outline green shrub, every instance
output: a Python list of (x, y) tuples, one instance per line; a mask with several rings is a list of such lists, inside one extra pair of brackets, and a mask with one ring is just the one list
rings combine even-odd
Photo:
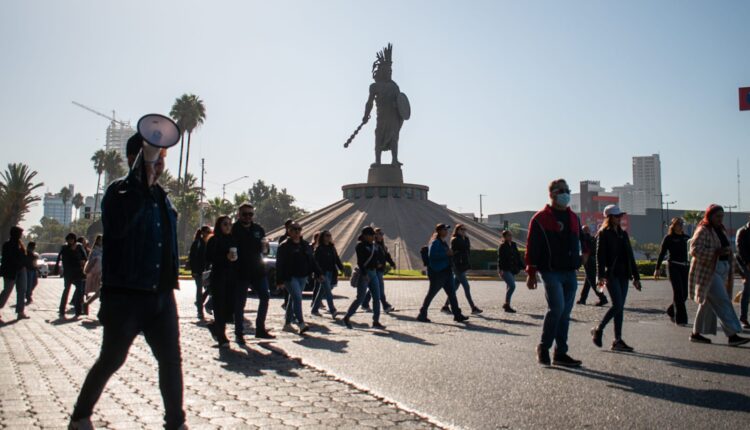
[(351, 277), (352, 271), (353, 273), (353, 268), (352, 264), (348, 262), (344, 262), (343, 264), (344, 268), (343, 275), (346, 277)]
[[(638, 271), (641, 277), (648, 276), (653, 276), (656, 266), (656, 261), (641, 260), (637, 260), (636, 264), (638, 268)], [(660, 276), (666, 276), (666, 265), (662, 265), (660, 272)]]
[(478, 250), (471, 250), (470, 257), (470, 268), (474, 270), (487, 270), (496, 269), (497, 265), (497, 260), (498, 256), (497, 249), (486, 249), (482, 250), (476, 249)]

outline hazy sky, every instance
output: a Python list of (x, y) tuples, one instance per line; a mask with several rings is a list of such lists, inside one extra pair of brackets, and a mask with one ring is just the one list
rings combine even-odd
[[(365, 181), (369, 164), (373, 161), (374, 121), (366, 126), (348, 150), (342, 145), (362, 118), (375, 52), (388, 42), (394, 43), (394, 79), (411, 100), (413, 115), (401, 131), (401, 153), (406, 181), (431, 186), (430, 199), (464, 212), (479, 212), (479, 193), (485, 194), (485, 214), (539, 208), (546, 200), (546, 182), (560, 176), (575, 184), (581, 179), (600, 179), (606, 188), (631, 181), (631, 156), (661, 153), (663, 189), (682, 208), (703, 208), (710, 202), (737, 204), (735, 157), (745, 170), (749, 160), (750, 112), (738, 112), (737, 87), (750, 85), (749, 27), (750, 2), (740, 1), (386, 1), (64, 1), (4, 0), (0, 17), (0, 129), (0, 166), (19, 161), (30, 164), (51, 192), (69, 183), (90, 196), (97, 182), (89, 157), (104, 144), (107, 121), (71, 104), (73, 100), (135, 122), (144, 112), (168, 112), (175, 98), (189, 91), (202, 97), (208, 110), (206, 124), (195, 133), (190, 168), (198, 174), (200, 158), (206, 158), (208, 196), (221, 195), (221, 184), (247, 174), (251, 179), (226, 187), (229, 193), (239, 192), (257, 178), (287, 189), (310, 211), (340, 199), (342, 184)], [(748, 168), (742, 196), (745, 209), (750, 207), (750, 172)], [(37, 223), (42, 213), (40, 202), (23, 224)], [(169, 169), (176, 172), (177, 154), (173, 149), (168, 159)]]

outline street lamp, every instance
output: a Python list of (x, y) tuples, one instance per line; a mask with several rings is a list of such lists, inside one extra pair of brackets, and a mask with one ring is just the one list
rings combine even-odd
[(665, 202), (666, 208), (666, 213), (665, 224), (668, 223), (670, 223), (669, 210), (669, 205), (671, 204), (673, 205), (677, 203), (677, 201), (668, 201), (670, 202)]
[(239, 181), (243, 179), (249, 178), (249, 176), (245, 176), (247, 175), (243, 176), (223, 184), (222, 185), (222, 201), (225, 201), (226, 190), (226, 186), (234, 183)]
[(723, 208), (728, 209), (729, 213), (729, 227), (728, 232), (730, 236), (730, 242), (732, 237), (734, 237), (732, 231), (733, 226), (732, 221), (732, 209), (735, 209), (739, 206), (735, 205), (727, 205)]
[(660, 199), (660, 206), (661, 228), (661, 235), (663, 238), (664, 234), (665, 223), (664, 216), (664, 197), (668, 197), (670, 195), (668, 194), (656, 194), (655, 196), (659, 197)]
[(479, 193), (480, 207), (480, 213), (479, 222), (482, 223), (483, 223), (483, 197), (485, 197), (488, 195), (480, 194)]

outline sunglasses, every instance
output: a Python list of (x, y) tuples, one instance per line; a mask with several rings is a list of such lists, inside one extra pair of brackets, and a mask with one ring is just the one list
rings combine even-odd
[(254, 212), (242, 212), (240, 215), (240, 216), (245, 217), (250, 217), (254, 216)]
[(298, 227), (294, 227), (289, 229), (291, 231), (295, 231), (297, 232), (302, 231), (302, 228)]

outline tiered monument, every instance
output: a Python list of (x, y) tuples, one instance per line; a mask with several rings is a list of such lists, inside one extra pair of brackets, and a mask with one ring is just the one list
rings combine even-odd
[[(388, 44), (382, 51), (378, 52), (372, 71), (374, 82), (370, 87), (362, 122), (343, 146), (348, 147), (361, 129), (369, 120), (374, 103), (377, 115), (375, 134), (375, 162), (370, 167), (366, 183), (349, 184), (342, 187), (343, 199), (297, 220), (302, 225), (304, 237), (309, 237), (316, 231), (327, 230), (331, 232), (342, 259), (352, 261), (356, 259), (354, 251), (361, 227), (370, 225), (382, 228), (390, 251), (400, 269), (423, 269), (419, 249), (427, 243), (437, 223), (446, 223), (452, 225), (459, 223), (466, 225), (474, 249), (496, 248), (500, 238), (497, 231), (428, 200), (429, 186), (405, 183), (403, 179), (402, 164), (398, 159), (399, 134), (404, 121), (412, 116), (409, 101), (392, 79), (392, 45)], [(391, 164), (383, 164), (381, 159), (382, 151), (390, 151), (392, 156)], [(281, 227), (268, 233), (270, 238), (281, 234)]]

